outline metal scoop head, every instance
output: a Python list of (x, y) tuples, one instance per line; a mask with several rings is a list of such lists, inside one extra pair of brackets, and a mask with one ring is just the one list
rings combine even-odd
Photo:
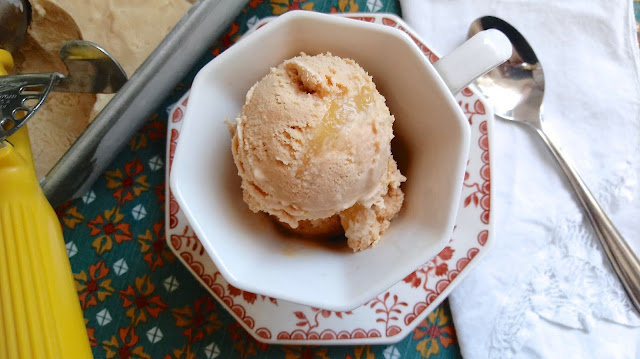
[(69, 71), (68, 75), (60, 79), (53, 90), (63, 92), (96, 93), (114, 93), (126, 83), (127, 77), (124, 71), (116, 60), (105, 50), (101, 47), (93, 43), (86, 41), (71, 41), (64, 43), (60, 51), (60, 56)]
[(86, 93), (113, 93), (120, 89), (127, 81), (127, 76), (116, 60), (101, 47), (88, 41), (71, 41), (64, 43), (60, 51), (60, 55), (68, 70), (68, 75), (57, 73), (33, 74), (24, 74), (0, 77), (0, 141), (14, 133), (27, 122), (44, 102), (51, 91)]

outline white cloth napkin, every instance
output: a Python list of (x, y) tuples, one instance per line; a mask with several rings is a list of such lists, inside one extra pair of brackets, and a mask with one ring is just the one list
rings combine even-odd
[[(494, 225), (495, 247), (449, 297), (462, 354), (468, 358), (640, 358), (640, 317), (631, 307), (569, 185), (559, 167), (534, 133), (516, 125), (496, 120), (492, 146), (492, 220)], [(637, 184), (640, 171), (640, 87), (636, 30), (631, 1), (611, 0), (401, 0), (403, 17), (436, 53), (443, 55), (464, 41), (471, 22), (482, 15), (495, 15), (508, 21), (521, 31), (535, 50), (544, 68), (546, 89), (544, 100), (545, 124), (550, 135), (565, 152), (636, 253), (640, 253), (640, 191)]]

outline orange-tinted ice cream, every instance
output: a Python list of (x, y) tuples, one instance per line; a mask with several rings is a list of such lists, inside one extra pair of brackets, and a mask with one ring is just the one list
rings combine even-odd
[(371, 78), (355, 61), (326, 54), (311, 56), (302, 54), (277, 66), (249, 90), (241, 115), (237, 118), (232, 145), (233, 156), (241, 178), (244, 199), (252, 211), (271, 214), (294, 230), (313, 233), (334, 232), (338, 215), (350, 247), (356, 251), (367, 248), (377, 242), (403, 203), (403, 194), (399, 187), (405, 178), (399, 171), (391, 154), (394, 119)]

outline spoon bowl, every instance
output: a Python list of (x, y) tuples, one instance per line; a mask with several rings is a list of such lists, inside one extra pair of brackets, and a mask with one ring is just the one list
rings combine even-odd
[(477, 79), (475, 83), (480, 91), (492, 105), (495, 114), (498, 118), (525, 125), (536, 132), (546, 145), (566, 175), (585, 211), (607, 256), (631, 301), (632, 305), (640, 312), (640, 261), (623, 238), (589, 190), (572, 165), (568, 163), (562, 150), (553, 143), (543, 129), (542, 113), (545, 84), (542, 67), (534, 51), (521, 33), (504, 20), (491, 16), (486, 16), (476, 20), (471, 24), (468, 35), (470, 37), (483, 30), (496, 29), (504, 33), (512, 44), (513, 49), (512, 56), (501, 65)]
[(492, 16), (486, 16), (475, 20), (469, 28), (468, 38), (485, 29), (497, 29), (505, 34), (511, 43), (513, 48), (512, 56), (504, 63), (477, 79), (476, 83), (484, 96), (491, 100), (495, 115), (505, 120), (509, 120), (527, 124), (537, 128), (541, 126), (542, 101), (545, 87), (543, 69), (535, 53), (524, 37), (512, 26), (503, 20)]

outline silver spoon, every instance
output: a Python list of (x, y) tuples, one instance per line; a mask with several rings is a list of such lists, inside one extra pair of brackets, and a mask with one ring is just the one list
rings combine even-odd
[(578, 196), (604, 250), (634, 307), (640, 312), (640, 261), (620, 234), (580, 177), (573, 166), (566, 161), (563, 152), (553, 144), (543, 130), (542, 106), (544, 91), (544, 77), (542, 67), (534, 51), (521, 34), (513, 27), (503, 20), (489, 15), (476, 20), (471, 24), (468, 35), (470, 37), (481, 31), (494, 28), (503, 32), (513, 44), (513, 54), (509, 60), (476, 80), (476, 84), (482, 94), (488, 98), (497, 117), (506, 120), (522, 124), (536, 132), (547, 146), (560, 165)]

